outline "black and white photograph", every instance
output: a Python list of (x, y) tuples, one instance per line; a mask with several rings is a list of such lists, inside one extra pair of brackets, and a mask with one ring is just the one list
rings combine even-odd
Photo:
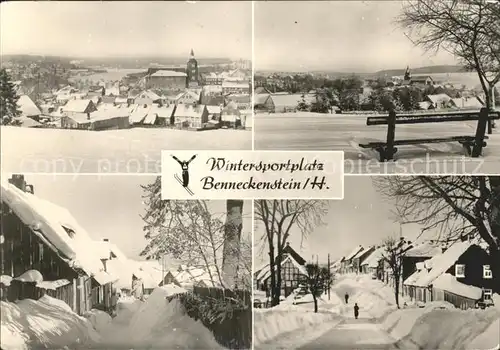
[(312, 3), (307, 1), (255, 2), (254, 65), (255, 150), (339, 150), (345, 152), (345, 173), (400, 173), (439, 174), (462, 173), (487, 174), (500, 172), (500, 137), (496, 125), (500, 116), (500, 46), (500, 14), (498, 1), (469, 0), (459, 1), (437, 0), (418, 0), (414, 1), (324, 1)]
[(353, 349), (418, 349), (422, 350), (449, 349), (498, 349), (500, 322), (500, 224), (499, 219), (500, 177), (444, 176), (439, 177), (413, 176), (350, 176), (345, 178), (345, 198), (337, 201), (301, 200), (255, 200), (254, 207), (254, 349)]
[(7, 174), (1, 180), (1, 326), (1, 348), (5, 350), (62, 349), (252, 349), (251, 267), (252, 263), (252, 202), (238, 200), (192, 201), (160, 201), (160, 178), (152, 176), (107, 176)]
[(75, 1), (69, 2), (18, 2), (2, 2), (1, 7), (1, 69), (0, 73), (2, 104), (1, 142), (3, 167), (15, 172), (99, 173), (104, 171), (116, 173), (160, 173), (160, 153), (162, 149), (191, 149), (252, 150), (251, 80), (252, 74), (252, 2), (192, 2), (188, 1), (166, 2)]

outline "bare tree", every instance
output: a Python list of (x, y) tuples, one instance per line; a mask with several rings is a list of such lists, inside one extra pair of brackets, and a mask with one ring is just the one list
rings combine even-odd
[(411, 30), (410, 37), (415, 38), (414, 43), (428, 50), (436, 50), (443, 49), (458, 57), (467, 68), (476, 72), (486, 97), (486, 106), (490, 109), (492, 105), (492, 92), (495, 85), (500, 79), (500, 5), (482, 0), (416, 0), (406, 2), (401, 15), (398, 19), (399, 24)]
[(323, 219), (324, 215), (328, 212), (328, 201), (320, 200), (255, 200), (255, 207), (254, 220), (263, 224), (265, 235), (263, 239), (268, 249), (271, 286), (272, 306), (278, 305), (281, 293), (281, 264), (283, 255), (283, 251), (288, 241), (293, 230), (303, 238), (309, 234), (317, 226), (324, 224)]
[(227, 212), (226, 217), (226, 222), (224, 228), (224, 241), (222, 267), (224, 283), (226, 283), (226, 287), (233, 289), (237, 286), (238, 269), (240, 266), (240, 260), (241, 254), (240, 247), (242, 228), (242, 222), (243, 200), (226, 200), (226, 207)]
[(332, 281), (333, 280), (331, 271), (326, 267), (321, 267), (317, 264), (311, 264), (306, 264), (305, 269), (306, 267), (307, 274), (305, 277), (305, 282), (307, 287), (309, 291), (312, 295), (314, 303), (314, 312), (317, 313), (318, 311), (318, 298), (326, 291), (330, 289)]
[[(172, 257), (191, 267), (203, 269), (209, 275), (212, 286), (236, 287), (240, 285), (248, 287), (251, 259), (247, 254), (241, 255), (243, 201), (226, 201), (226, 212), (216, 213), (210, 210), (209, 201), (197, 200), (161, 200), (161, 182), (159, 176), (153, 183), (141, 186), (144, 192), (143, 198), (146, 209), (146, 213), (142, 217), (145, 223), (144, 227), (145, 237), (148, 243), (141, 253), (144, 258), (157, 260), (167, 255)], [(247, 249), (251, 244), (247, 242), (243, 249)], [(251, 235), (246, 231), (244, 237)]]
[(399, 240), (393, 237), (389, 236), (383, 240), (383, 243), (385, 250), (382, 254), (382, 258), (385, 263), (389, 266), (393, 279), (393, 285), (396, 305), (400, 309), (399, 300), (399, 291), (402, 274), (403, 263), (403, 259), (407, 251), (413, 247), (401, 237)]
[[(500, 176), (419, 176), (415, 177), (401, 176), (373, 178), (375, 185), (381, 193), (389, 199), (395, 201), (397, 215), (406, 223), (416, 223), (422, 227), (422, 233), (432, 230), (436, 234), (435, 241), (447, 243), (468, 238), (474, 238), (487, 242), (489, 249), (489, 253), (493, 261), (500, 261)], [(492, 264), (493, 276), (500, 276), (500, 264)]]

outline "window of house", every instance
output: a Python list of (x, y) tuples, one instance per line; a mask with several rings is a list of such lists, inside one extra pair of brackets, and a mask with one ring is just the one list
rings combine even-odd
[(483, 299), (486, 300), (491, 300), (492, 298), (492, 289), (484, 289), (483, 292)]
[(455, 267), (455, 277), (460, 278), (464, 278), (465, 276), (465, 265), (463, 264), (456, 264)]
[(487, 279), (491, 279), (492, 277), (492, 271), (490, 265), (483, 265), (483, 278)]

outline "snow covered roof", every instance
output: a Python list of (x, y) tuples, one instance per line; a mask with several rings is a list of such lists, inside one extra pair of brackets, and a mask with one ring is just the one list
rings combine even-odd
[(421, 271), (416, 271), (417, 275), (411, 280), (411, 284), (407, 283), (412, 274), (404, 284), (422, 287), (427, 287), (433, 284), (436, 279), (447, 271), (473, 244), (467, 241), (464, 242), (458, 242), (449, 247), (444, 253), (437, 255), (430, 259), (425, 261), (426, 268)]
[(147, 90), (140, 93), (136, 96), (134, 97), (137, 99), (150, 99), (154, 101), (162, 99), (161, 98), (161, 96), (160, 96), (153, 91), (149, 90)]
[(26, 116), (22, 116), (16, 119), (17, 120), (18, 120), (24, 128), (25, 127), (39, 127), (43, 125), (35, 120), (30, 118)]
[(454, 294), (466, 297), (470, 299), (477, 300), (481, 299), (482, 295), (482, 289), (477, 287), (464, 284), (460, 282), (451, 274), (445, 273), (437, 278), (433, 283), (433, 287), (446, 291), (450, 292)]
[(209, 270), (195, 267), (190, 267), (181, 265), (181, 270), (173, 274), (174, 278), (180, 283), (182, 287), (191, 287), (196, 284), (202, 282), (207, 286), (220, 286), (215, 268)]
[(178, 94), (175, 98), (176, 101), (182, 98), (187, 98), (195, 100), (199, 100), (200, 96), (199, 94), (193, 91), (189, 90), (183, 92)]
[(20, 219), (24, 223), (32, 228), (32, 232), (40, 238), (44, 243), (61, 257), (70, 267), (82, 269), (87, 275), (92, 276), (101, 284), (105, 284), (114, 280), (114, 277), (104, 272), (104, 267), (99, 258), (94, 255), (88, 253), (94, 251), (95, 243), (90, 236), (77, 222), (67, 209), (58, 206), (48, 201), (39, 198), (30, 193), (25, 192), (13, 185), (2, 179), (1, 186), (1, 198), (12, 210)]
[(415, 246), (411, 249), (406, 252), (405, 256), (410, 257), (432, 257), (434, 256), (442, 253), (442, 251), (441, 247), (435, 245), (430, 242), (426, 242)]
[(129, 118), (130, 123), (134, 124), (135, 123), (141, 123), (146, 117), (149, 114), (151, 107), (150, 105), (145, 106), (141, 105), (134, 105), (133, 109), (130, 111)]
[(30, 97), (26, 95), (22, 95), (17, 102), (18, 109), (21, 111), (21, 116), (27, 116), (25, 117), (33, 116), (37, 116), (41, 114), (42, 114), (41, 110), (39, 109)]
[(187, 74), (183, 72), (174, 71), (170, 70), (159, 70), (157, 71), (150, 76), (155, 77), (187, 77)]
[[(275, 95), (271, 95), (271, 97), (273, 101), (276, 106), (285, 106), (296, 107), (302, 99), (302, 95), (300, 94), (289, 94), (285, 95), (277, 94), (273, 94)], [(305, 95), (305, 101), (311, 103), (314, 99), (315, 98), (309, 95)]]
[(360, 245), (358, 246), (346, 256), (345, 261), (349, 261), (353, 259), (360, 251), (364, 250), (364, 248)]
[(366, 265), (373, 268), (378, 267), (379, 261), (383, 258), (383, 254), (385, 250), (385, 247), (380, 247), (376, 249), (364, 260), (364, 261), (361, 265), (361, 266), (365, 266)]
[(456, 107), (459, 108), (464, 108), (479, 109), (483, 107), (483, 105), (481, 101), (476, 97), (462, 97), (460, 98), (453, 98), (452, 100)]
[[(289, 261), (291, 261), (294, 266), (298, 269), (301, 274), (306, 275), (307, 275), (307, 271), (305, 267), (304, 266), (299, 264), (295, 259), (293, 259), (291, 255), (289, 255), (281, 262), (281, 266), (282, 266)], [(263, 268), (261, 273), (256, 279), (260, 280), (264, 280), (268, 278), (271, 274), (270, 269), (268, 264), (267, 267)]]
[(245, 80), (239, 81), (232, 81), (225, 80), (222, 84), (222, 88), (230, 88), (243, 89), (250, 88), (250, 84), (246, 81)]
[(84, 113), (87, 109), (89, 105), (94, 103), (89, 99), (76, 99), (74, 100), (69, 100), (65, 106), (63, 106), (63, 110), (66, 111)]
[(255, 94), (254, 97), (254, 104), (258, 105), (259, 104), (265, 104), (270, 97), (271, 99), (271, 95), (266, 93), (262, 93), (264, 94)]
[(206, 107), (205, 105), (192, 106), (192, 105), (179, 104), (175, 110), (174, 114), (177, 118), (177, 116), (184, 117), (201, 117)]
[(211, 114), (216, 114), (221, 113), (221, 107), (219, 106), (213, 106), (207, 105), (208, 112)]
[(436, 94), (434, 95), (427, 95), (427, 98), (433, 102), (435, 104), (441, 103), (443, 102), (447, 102), (451, 100), (451, 97), (446, 94)]

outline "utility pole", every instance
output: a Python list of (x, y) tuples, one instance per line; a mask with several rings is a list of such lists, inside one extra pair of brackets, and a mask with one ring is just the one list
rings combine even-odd
[(330, 253), (328, 253), (328, 269), (329, 273), (328, 278), (328, 300), (330, 300), (330, 296), (331, 282), (331, 275), (330, 258)]

